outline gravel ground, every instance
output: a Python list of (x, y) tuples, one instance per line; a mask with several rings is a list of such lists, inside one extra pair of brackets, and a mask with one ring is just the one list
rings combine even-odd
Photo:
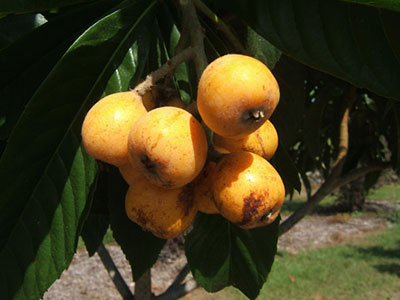
[[(278, 248), (291, 253), (298, 253), (299, 251), (343, 243), (365, 234), (391, 225), (388, 221), (373, 214), (367, 213), (361, 216), (352, 216), (348, 214), (338, 214), (330, 216), (323, 216), (313, 215), (304, 219), (290, 231), (280, 238)], [(97, 254), (89, 258), (85, 249), (77, 251), (69, 268), (63, 272), (62, 276), (53, 284), (43, 297), (44, 300), (84, 300), (88, 299), (95, 300), (99, 299), (118, 300), (122, 299), (110, 279)], [(165, 291), (169, 285), (185, 264), (186, 260), (181, 243), (172, 240), (168, 242), (160, 254), (159, 258), (152, 270), (152, 289), (154, 294), (158, 295)], [(118, 245), (106, 245), (109, 251), (122, 275), (132, 291), (134, 291), (134, 284), (132, 280), (130, 267)], [(400, 203), (368, 203), (368, 207), (384, 209), (396, 206), (400, 210)]]

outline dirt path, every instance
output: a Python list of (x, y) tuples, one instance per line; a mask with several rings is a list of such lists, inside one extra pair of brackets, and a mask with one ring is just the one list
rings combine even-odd
[[(307, 217), (281, 238), (278, 245), (279, 250), (297, 254), (300, 251), (344, 243), (360, 237), (364, 234), (378, 230), (392, 225), (386, 219), (378, 217), (374, 214), (365, 213), (361, 216), (352, 216), (348, 214), (340, 214), (329, 216), (322, 216), (314, 215)], [(44, 296), (43, 300), (72, 300), (101, 299), (116, 300), (122, 299), (110, 279), (97, 254), (89, 258), (85, 250), (78, 250), (68, 270), (64, 271), (60, 279), (56, 281)], [(165, 290), (186, 262), (182, 246), (170, 240), (161, 253), (159, 259), (152, 269), (152, 291), (157, 295)], [(108, 245), (107, 248), (132, 291), (134, 287), (131, 277), (130, 267), (119, 247), (115, 245)], [(387, 205), (396, 205), (400, 210), (400, 203), (387, 203)], [(382, 201), (378, 204), (370, 203), (368, 205), (386, 205)]]

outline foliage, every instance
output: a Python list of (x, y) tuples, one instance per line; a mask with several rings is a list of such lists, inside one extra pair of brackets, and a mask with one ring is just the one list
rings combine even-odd
[[(343, 245), (332, 245), (318, 249), (313, 249), (294, 254), (283, 252), (277, 257), (267, 283), (260, 292), (259, 299), (343, 299), (347, 300), (380, 299), (396, 299), (400, 284), (398, 279), (399, 273), (400, 259), (398, 255), (399, 247), (400, 225), (365, 234)], [(183, 299), (199, 299), (242, 300), (247, 298), (231, 288), (227, 288), (216, 294), (209, 295), (199, 289)]]
[[(99, 165), (84, 152), (81, 144), (80, 129), (85, 113), (101, 96), (135, 87), (148, 74), (173, 56), (181, 36), (182, 18), (178, 5), (172, 1), (85, 0), (17, 1), (6, 0), (0, 3), (0, 21), (9, 24), (0, 28), (0, 63), (2, 70), (0, 77), (0, 252), (1, 276), (0, 293), (5, 298), (26, 299), (39, 298), (68, 266), (76, 250), (78, 238), (81, 232), (90, 253), (94, 252), (109, 224), (133, 267), (135, 280), (154, 263), (163, 243), (127, 221), (122, 211), (124, 185), (111, 166)], [(300, 189), (299, 173), (308, 188), (307, 172), (316, 169), (328, 170), (337, 149), (337, 135), (335, 128), (340, 108), (339, 102), (349, 82), (361, 88), (356, 108), (353, 112), (352, 130), (367, 139), (354, 140), (348, 167), (385, 158), (388, 152), (395, 168), (400, 167), (400, 129), (399, 114), (400, 82), (398, 5), (393, 1), (352, 1), (357, 3), (338, 1), (257, 1), (232, 0), (209, 4), (230, 26), (250, 52), (272, 66), (281, 87), (282, 99), (273, 121), (277, 126), (281, 142), (273, 162), (282, 175), (289, 193)], [(259, 230), (241, 230), (217, 218), (200, 215), (188, 240), (186, 252), (196, 279), (207, 289), (214, 291), (233, 284), (251, 298), (256, 297), (270, 270), (275, 252), (278, 232), (277, 223)], [(209, 61), (223, 54), (237, 51), (224, 34), (217, 30), (212, 20), (200, 13), (205, 39), (205, 50)], [(193, 64), (187, 61), (177, 68), (172, 79), (173, 85), (185, 102), (196, 98), (196, 78)], [(219, 253), (214, 267), (206, 263), (215, 253)], [(254, 285), (249, 285), (249, 278), (254, 279)], [(220, 241), (211, 246), (209, 241)], [(226, 249), (225, 239), (230, 248)]]

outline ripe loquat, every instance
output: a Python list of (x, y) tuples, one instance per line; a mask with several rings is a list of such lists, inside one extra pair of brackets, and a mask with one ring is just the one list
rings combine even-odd
[(149, 231), (159, 238), (167, 239), (177, 237), (187, 229), (193, 222), (197, 211), (196, 207), (193, 203), (193, 193), (191, 185), (175, 189), (166, 189), (152, 184), (144, 176), (138, 176), (134, 182), (130, 185), (125, 198), (125, 208), (127, 215), (131, 220), (139, 225), (144, 229)]
[(284, 185), (280, 176), (273, 166), (266, 160), (259, 155), (249, 152), (241, 151), (228, 154), (218, 162), (213, 177), (213, 189), (214, 201), (221, 215), (233, 223), (242, 228), (252, 228), (267, 225), (274, 221), (279, 214), (282, 205), (285, 197), (285, 190)]
[(235, 138), (225, 137), (214, 134), (213, 141), (214, 148), (221, 153), (228, 153), (240, 151), (246, 151), (254, 153), (259, 155), (263, 157), (268, 160), (272, 158), (276, 151), (278, 147), (278, 135), (276, 130), (273, 124), (268, 120), (264, 124), (255, 131), (244, 137), (239, 138)]
[(176, 188), (181, 187), (189, 183), (199, 174), (203, 167), (207, 157), (208, 145), (206, 136), (203, 128), (199, 122), (189, 113), (182, 109), (169, 106), (165, 106), (152, 110), (140, 118), (132, 128), (128, 140), (129, 157), (131, 165), (140, 173), (147, 177), (153, 184), (168, 188)]
[(238, 136), (245, 136), (254, 131), (264, 123), (271, 115), (275, 109), (279, 101), (279, 88), (275, 78), (266, 65), (254, 58), (245, 55), (233, 54), (229, 54), (218, 58), (209, 64), (201, 76), (198, 87), (197, 100), (197, 104), (200, 115), (207, 126), (213, 131), (219, 135), (229, 137)]
[(214, 214), (218, 213), (218, 209), (215, 205), (213, 198), (212, 182), (213, 180), (212, 176), (216, 166), (215, 162), (210, 161), (206, 165), (202, 171), (193, 183), (194, 185), (194, 202), (197, 207), (199, 211), (209, 214)]
[(120, 166), (129, 163), (127, 146), (129, 133), (133, 125), (138, 118), (146, 113), (146, 110), (142, 103), (141, 98), (133, 92), (121, 92), (108, 95), (100, 100), (88, 111), (81, 128), (82, 142), (88, 154), (95, 158), (116, 166)]

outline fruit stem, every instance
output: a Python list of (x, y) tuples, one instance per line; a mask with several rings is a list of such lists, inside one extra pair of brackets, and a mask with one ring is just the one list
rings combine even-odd
[(236, 50), (239, 53), (243, 54), (247, 54), (247, 51), (237, 37), (236, 37), (228, 26), (208, 7), (200, 0), (194, 0), (194, 4), (199, 11), (200, 11), (216, 25), (217, 29), (221, 31)]
[(137, 93), (142, 96), (158, 81), (174, 71), (178, 65), (184, 62), (188, 61), (196, 56), (196, 50), (192, 47), (188, 47), (173, 57), (165, 63), (158, 69), (150, 73), (143, 82), (136, 86), (133, 91)]
[(204, 33), (199, 21), (193, 1), (194, 0), (180, 0), (181, 10), (182, 8), (182, 13), (188, 22), (188, 27), (190, 31), (191, 44), (195, 51), (195, 55), (193, 59), (195, 64), (196, 72), (199, 81), (201, 75), (208, 64), (207, 56), (206, 56), (204, 48)]

